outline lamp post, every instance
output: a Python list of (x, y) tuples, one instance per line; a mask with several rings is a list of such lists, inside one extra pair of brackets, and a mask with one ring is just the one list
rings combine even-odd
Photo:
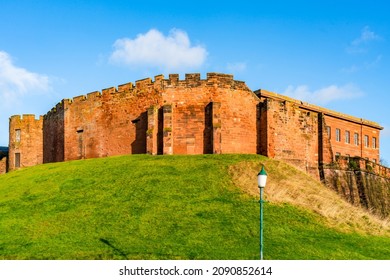
[(264, 188), (266, 184), (267, 178), (267, 174), (264, 168), (264, 166), (262, 166), (262, 168), (260, 172), (259, 172), (257, 176), (258, 180), (258, 186), (260, 190), (260, 198), (259, 202), (260, 206), (260, 260), (263, 260), (263, 202), (264, 204), (263, 196)]

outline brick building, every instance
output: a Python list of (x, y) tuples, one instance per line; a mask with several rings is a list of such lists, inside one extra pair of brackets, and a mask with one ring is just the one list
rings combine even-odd
[(81, 96), (63, 100), (44, 116), (37, 119), (32, 115), (14, 116), (10, 117), (9, 170), (44, 163), (127, 154), (147, 153), (152, 154), (255, 153), (285, 160), (318, 177), (320, 165), (334, 162), (336, 155), (366, 158), (374, 162), (379, 162), (379, 143), (381, 126), (373, 122), (346, 115), (263, 90), (251, 91), (244, 82), (234, 80), (232, 75), (208, 73), (206, 79), (201, 79), (199, 74), (186, 74), (185, 79), (180, 81), (178, 74), (171, 74), (167, 80), (161, 75), (155, 77), (154, 81), (150, 78), (126, 84)]
[(285, 160), (314, 175), (318, 174), (318, 168), (323, 164), (330, 164), (339, 156), (363, 158), (374, 163), (379, 163), (379, 138), (380, 132), (383, 128), (379, 124), (333, 111), (284, 96), (263, 90), (257, 90), (256, 94), (260, 99), (260, 127), (259, 131), (260, 137), (259, 153), (270, 157)]

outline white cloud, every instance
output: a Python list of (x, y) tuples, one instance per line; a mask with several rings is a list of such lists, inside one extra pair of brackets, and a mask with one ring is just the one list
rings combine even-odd
[(307, 85), (301, 85), (296, 87), (289, 85), (282, 95), (286, 95), (296, 99), (316, 104), (323, 105), (327, 104), (333, 101), (342, 100), (352, 99), (360, 97), (363, 95), (363, 92), (356, 86), (352, 84), (347, 84), (343, 86), (333, 85), (316, 90), (311, 91)]
[(376, 34), (372, 31), (370, 29), (368, 26), (365, 26), (362, 31), (360, 37), (356, 39), (352, 42), (352, 45), (358, 45), (372, 41), (380, 40), (382, 38)]
[(351, 65), (353, 66), (343, 68), (340, 70), (344, 73), (351, 74), (351, 73), (355, 73), (361, 70), (361, 67), (360, 67), (356, 65)]
[(172, 29), (168, 36), (164, 36), (161, 32), (155, 29), (151, 29), (147, 33), (137, 35), (137, 37), (133, 39), (126, 38), (118, 39), (114, 44), (114, 50), (110, 57), (110, 62), (116, 64), (120, 64), (132, 66), (157, 67), (166, 70), (176, 70), (192, 68), (197, 68), (203, 65), (207, 56), (207, 52), (205, 48), (201, 46), (192, 46), (189, 38), (186, 32), (176, 29)]
[(367, 65), (365, 65), (367, 69), (374, 68), (376, 67), (381, 63), (382, 59), (382, 55), (378, 55), (375, 59), (367, 63), (365, 64)]
[(37, 113), (38, 108), (46, 102), (40, 98), (36, 98), (37, 95), (51, 91), (51, 80), (48, 76), (28, 71), (27, 69), (15, 65), (10, 55), (6, 52), (0, 50), (0, 147), (8, 144), (8, 118), (12, 115), (26, 113)]
[(49, 83), (49, 79), (47, 76), (31, 72), (23, 68), (15, 66), (9, 54), (3, 51), (0, 51), (0, 96), (3, 102), (7, 104), (17, 99), (21, 96), (31, 91), (32, 92), (40, 91), (44, 92), (48, 91), (50, 87)]
[(381, 37), (372, 31), (370, 29), (367, 25), (362, 30), (360, 36), (352, 41), (348, 47), (347, 48), (347, 52), (350, 53), (361, 53), (366, 52), (366, 46), (369, 42), (382, 40), (381, 39)]
[(381, 63), (382, 59), (382, 55), (377, 55), (373, 60), (365, 62), (363, 65), (363, 63), (359, 66), (355, 65), (355, 64), (349, 67), (342, 68), (341, 71), (341, 72), (349, 74), (352, 74), (361, 71), (373, 69), (377, 68)]
[(246, 70), (247, 66), (245, 62), (239, 62), (235, 63), (228, 63), (227, 66), (227, 70), (234, 73), (235, 72), (242, 72)]

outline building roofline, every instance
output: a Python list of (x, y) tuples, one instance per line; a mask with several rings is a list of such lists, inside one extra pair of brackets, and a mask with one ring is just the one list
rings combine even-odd
[(286, 96), (265, 90), (261, 89), (255, 91), (255, 93), (259, 98), (263, 97), (270, 98), (281, 101), (287, 101), (293, 103), (297, 105), (301, 108), (320, 113), (322, 113), (325, 115), (333, 117), (344, 120), (350, 121), (355, 123), (372, 127), (380, 130), (384, 130), (382, 126), (375, 122), (356, 117), (345, 114), (325, 108), (305, 102)]

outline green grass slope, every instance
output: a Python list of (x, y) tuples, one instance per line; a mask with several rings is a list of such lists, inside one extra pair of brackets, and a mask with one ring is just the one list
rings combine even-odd
[[(257, 259), (259, 255), (259, 209), (258, 198), (237, 186), (232, 178), (231, 167), (244, 162), (259, 166), (265, 161), (271, 168), (274, 161), (255, 155), (150, 156), (146, 155), (134, 155), (42, 165), (13, 172), (0, 176), (0, 259)], [(382, 234), (371, 235), (362, 233), (341, 231), (329, 225), (324, 217), (309, 209), (278, 201), (265, 204), (264, 259), (390, 259), (390, 237)], [(270, 180), (276, 183), (284, 178), (272, 178), (270, 173)], [(295, 176), (306, 176), (294, 171)]]

